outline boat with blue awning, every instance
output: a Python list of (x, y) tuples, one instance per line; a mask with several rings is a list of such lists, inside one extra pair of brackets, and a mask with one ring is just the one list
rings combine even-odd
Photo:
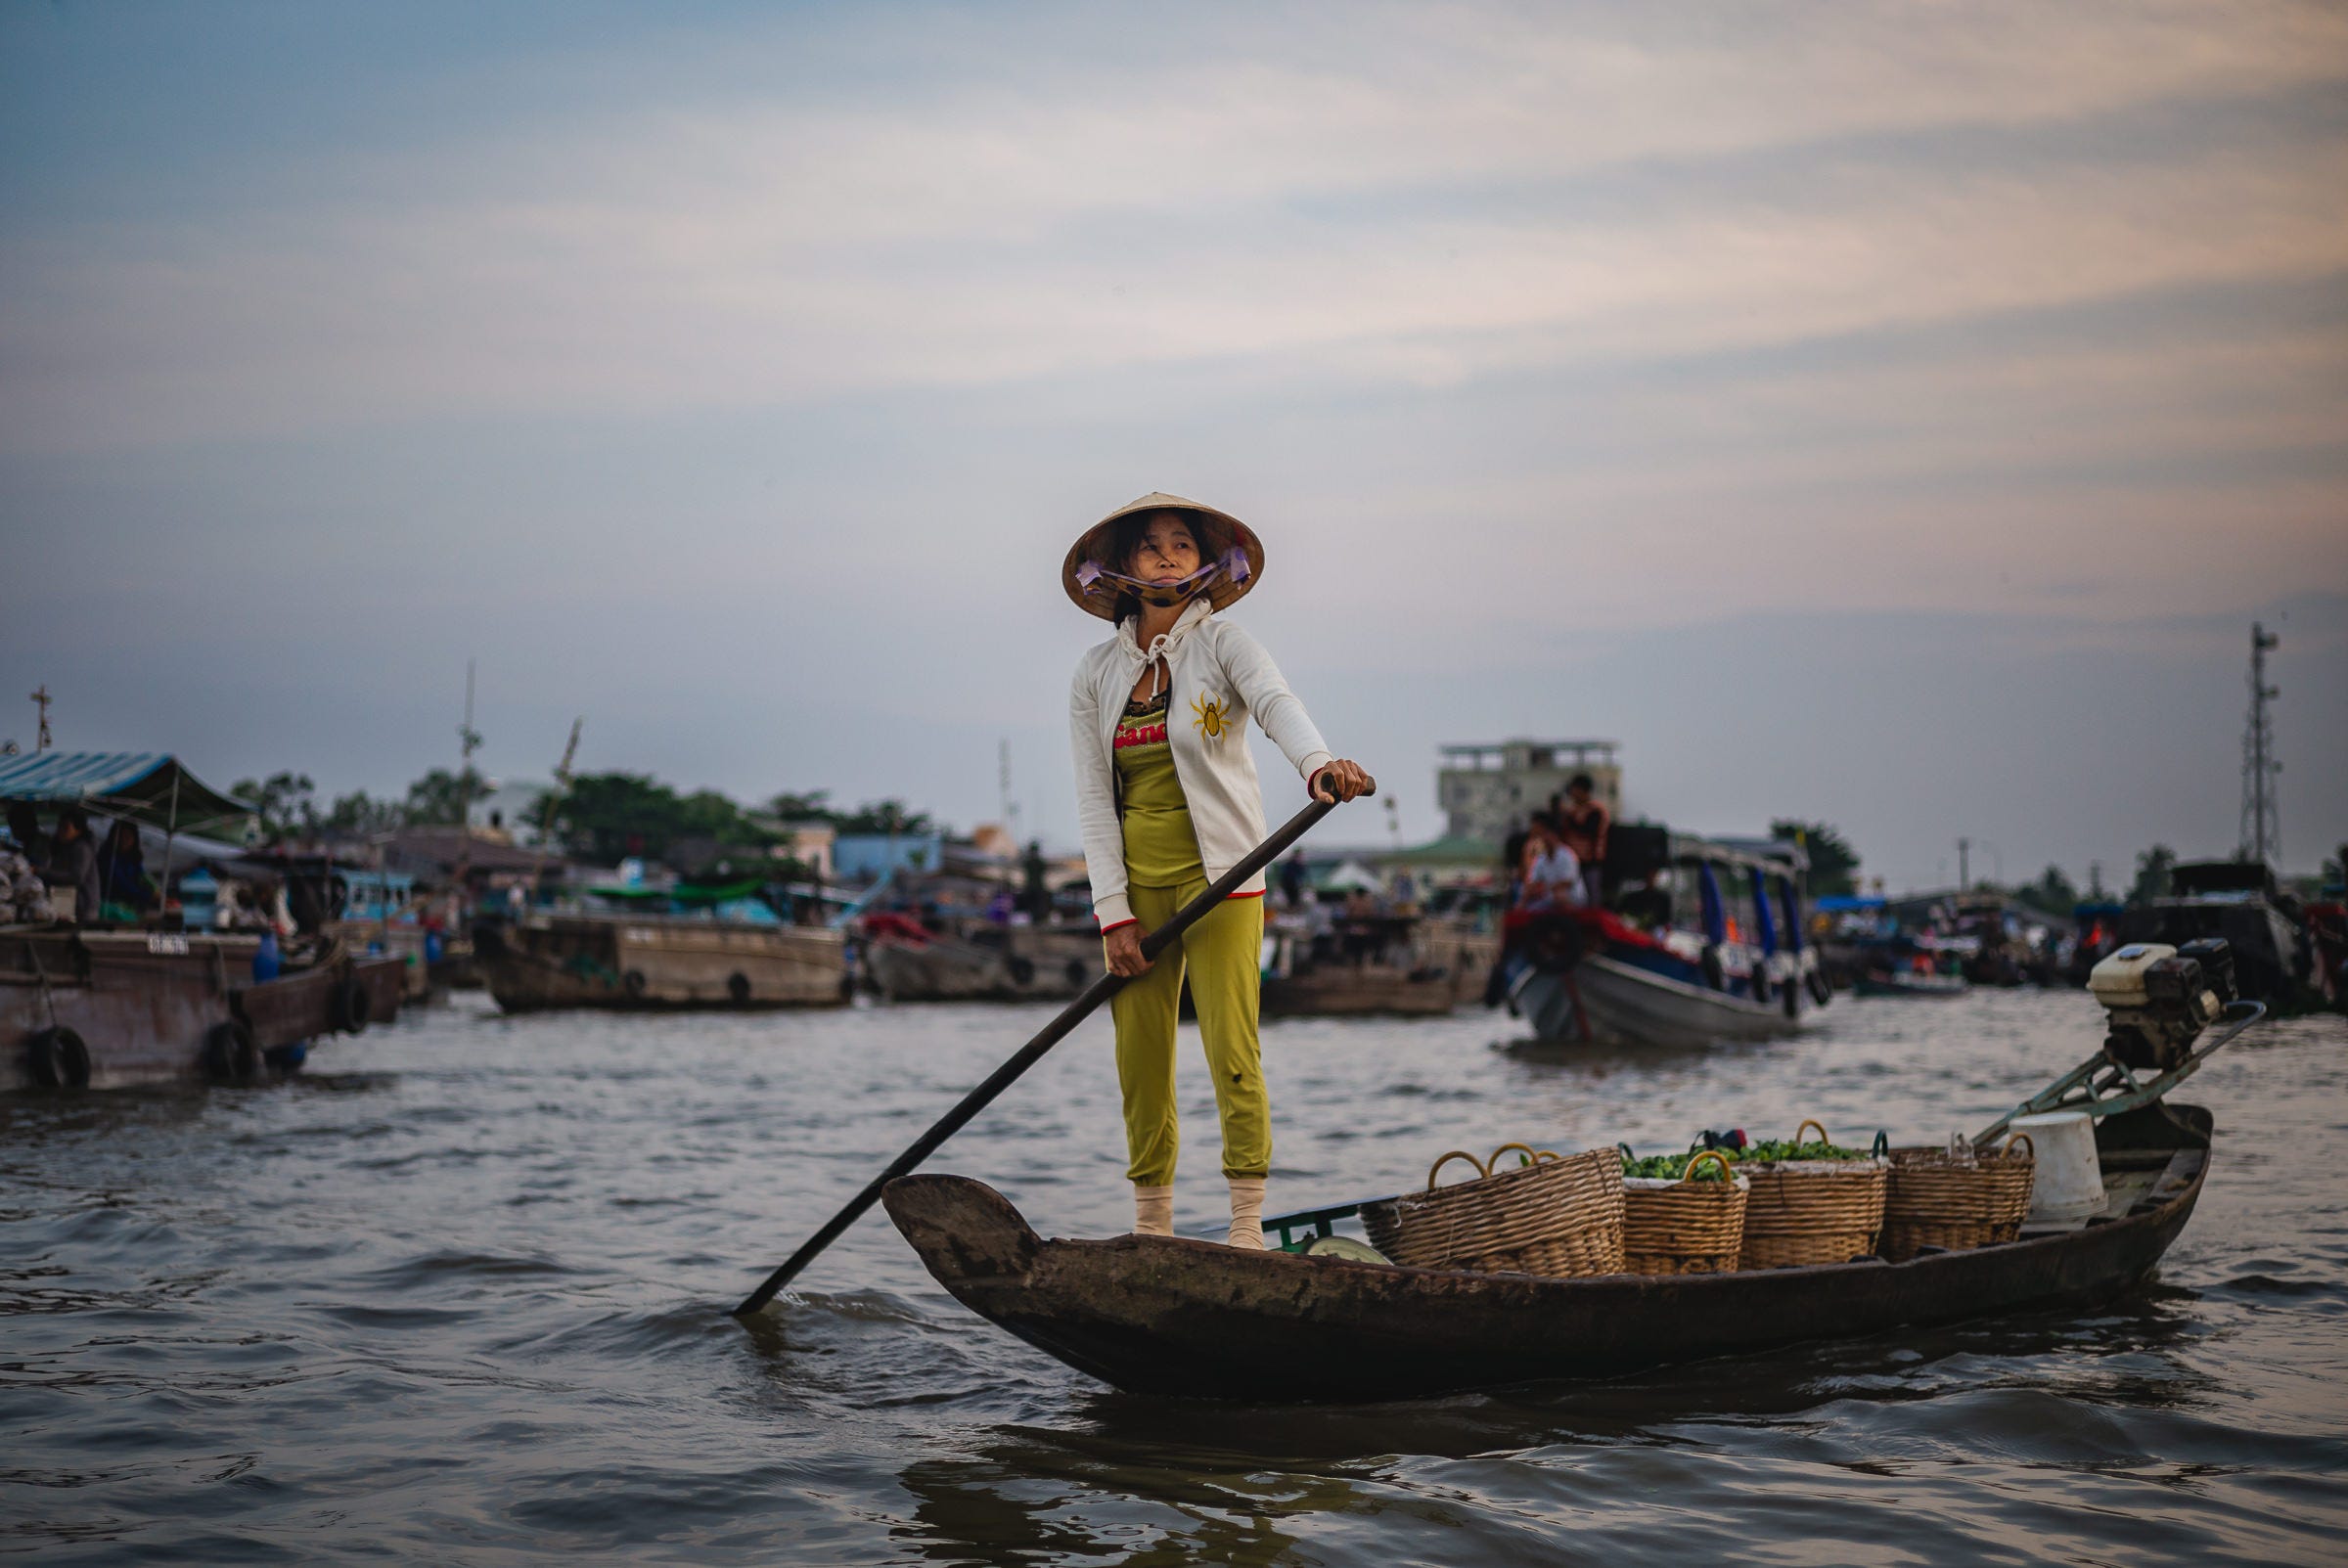
[[(181, 1081), (252, 1082), (300, 1067), (313, 1041), (332, 1033), (355, 1034), (393, 1015), (400, 1002), (401, 963), (356, 956), (342, 943), (322, 939), (281, 950), (276, 932), (191, 929), (169, 900), (175, 873), (212, 869), (247, 875), (259, 864), (227, 838), (206, 838), (203, 832), (239, 833), (253, 808), (203, 784), (167, 752), (41, 752), (0, 760), (0, 798), (19, 821), (26, 808), (44, 834), (68, 807), (162, 836), (157, 882), (163, 909), (135, 922), (104, 919), (107, 910), (72, 910), (70, 919), (48, 900), (11, 905), (0, 922), (0, 1092), (121, 1087)], [(40, 918), (13, 918), (37, 908)]]
[(1723, 1041), (1771, 1039), (1799, 1031), (1804, 1010), (1831, 999), (1815, 953), (1803, 940), (1802, 884), (1808, 863), (1799, 845), (1781, 841), (1703, 838), (1654, 827), (1622, 827), (1613, 831), (1606, 905), (1512, 915), (1493, 997), (1533, 1026), (1538, 1042), (1686, 1048)]

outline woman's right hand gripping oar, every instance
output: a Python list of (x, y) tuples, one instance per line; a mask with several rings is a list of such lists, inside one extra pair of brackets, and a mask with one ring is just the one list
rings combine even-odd
[(1141, 951), (1145, 933), (1138, 923), (1128, 923), (1111, 931), (1104, 938), (1106, 962), (1109, 972), (1123, 978), (1133, 978), (1145, 973), (1151, 967), (1151, 961)]

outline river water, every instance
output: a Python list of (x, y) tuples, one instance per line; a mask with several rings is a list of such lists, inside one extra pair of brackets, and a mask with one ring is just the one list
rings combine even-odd
[[(1118, 1395), (990, 1327), (946, 1297), (878, 1213), (825, 1256), (768, 1321), (745, 1330), (724, 1310), (934, 1116), (1050, 1015), (1046, 1008), (897, 1008), (752, 1017), (501, 1016), (470, 997), (319, 1051), (306, 1077), (279, 1088), (0, 1102), (0, 1549), (53, 1562), (593, 1560), (870, 1563), (2337, 1562), (2348, 1531), (2348, 1029), (2338, 1017), (2264, 1026), (2222, 1053), (2190, 1087), (2220, 1122), (2214, 1177), (2156, 1285), (2098, 1315), (2000, 1321), (1590, 1385), (1551, 1385), (1372, 1408), (1239, 1407)], [(1512, 1026), (1477, 1009), (1439, 1022), (1287, 1021), (1265, 1029), (1278, 1137), (1274, 1208), (1395, 1190), (1451, 1145), (1677, 1146), (1705, 1125), (1780, 1135), (1814, 1114), (1839, 1139), (1926, 1140), (1976, 1127), (2093, 1050), (2100, 1016), (2083, 995), (2004, 992), (1939, 1002), (1839, 1001), (1797, 1042), (1660, 1056), (1609, 1053), (1536, 1060), (1493, 1049)], [(931, 1162), (996, 1184), (1048, 1234), (1110, 1233), (1128, 1221), (1108, 1029), (1096, 1020)], [(1222, 1195), (1203, 1067), (1189, 1041), (1179, 1224), (1214, 1221)]]

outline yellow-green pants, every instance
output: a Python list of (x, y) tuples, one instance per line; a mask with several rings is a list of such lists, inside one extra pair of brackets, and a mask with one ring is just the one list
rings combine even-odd
[[(1222, 1131), (1225, 1176), (1265, 1178), (1271, 1158), (1269, 1103), (1261, 1067), (1258, 1026), (1263, 900), (1251, 897), (1225, 901), (1187, 930), (1181, 941), (1111, 997), (1118, 1069), (1129, 1146), (1128, 1180), (1142, 1186), (1169, 1186), (1174, 1181), (1179, 1143), (1175, 1072), (1175, 1048), (1180, 991), (1187, 972), (1214, 1085)], [(1144, 932), (1162, 925), (1208, 885), (1202, 877), (1176, 887), (1130, 887), (1128, 898)]]

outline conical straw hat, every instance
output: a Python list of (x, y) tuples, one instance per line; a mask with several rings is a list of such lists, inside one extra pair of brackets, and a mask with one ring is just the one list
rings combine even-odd
[(1122, 570), (1123, 562), (1106, 560), (1111, 528), (1121, 517), (1169, 510), (1184, 513), (1197, 536), (1202, 565), (1221, 560), (1235, 547), (1242, 553), (1247, 568), (1243, 579), (1227, 572), (1213, 580), (1205, 592), (1212, 607), (1219, 612), (1253, 589), (1263, 570), (1264, 554), (1260, 541), (1248, 526), (1227, 513), (1176, 495), (1154, 491), (1113, 511), (1085, 531), (1070, 548), (1063, 562), (1063, 588), (1075, 605), (1103, 619), (1113, 619), (1118, 591), (1113, 583), (1097, 582), (1088, 589), (1079, 579), (1079, 571), (1089, 560), (1110, 570)]

